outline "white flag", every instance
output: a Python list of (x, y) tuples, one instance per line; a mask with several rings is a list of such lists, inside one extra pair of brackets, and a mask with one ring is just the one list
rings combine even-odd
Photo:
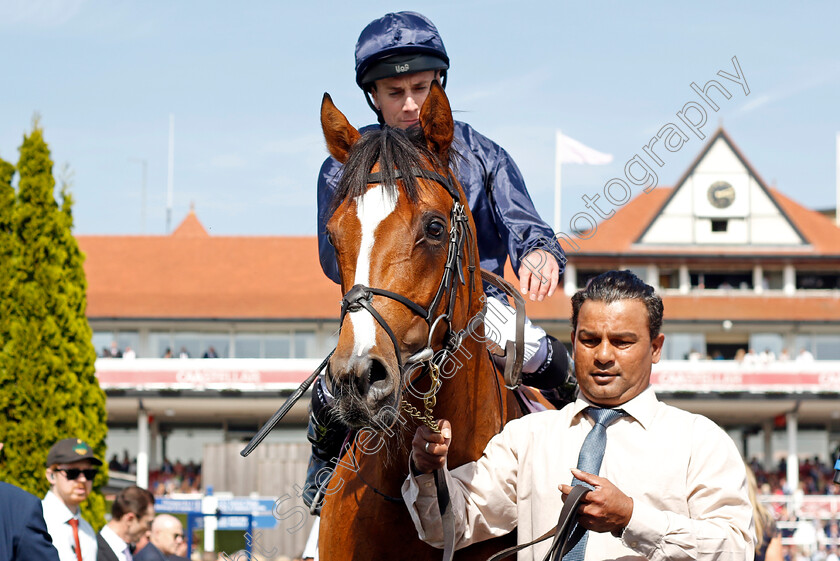
[(610, 163), (613, 159), (612, 155), (596, 151), (567, 136), (563, 135), (561, 131), (557, 129), (556, 134), (555, 186), (554, 215), (554, 228), (556, 232), (560, 232), (561, 202), (562, 164), (568, 163), (598, 165)]
[(613, 155), (599, 152), (582, 144), (578, 141), (564, 135), (559, 131), (557, 131), (556, 142), (556, 157), (558, 163), (568, 163), (598, 165), (610, 163), (613, 159)]

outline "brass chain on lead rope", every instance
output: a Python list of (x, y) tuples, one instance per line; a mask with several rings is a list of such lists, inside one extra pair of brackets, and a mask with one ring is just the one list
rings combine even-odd
[(430, 371), (431, 386), (428, 392), (424, 396), (423, 400), (424, 404), (424, 412), (420, 411), (403, 397), (402, 400), (402, 408), (411, 416), (421, 421), (429, 428), (436, 433), (440, 432), (433, 414), (433, 410), (436, 404), (436, 395), (441, 385), (439, 368), (435, 363), (430, 361), (429, 365)]

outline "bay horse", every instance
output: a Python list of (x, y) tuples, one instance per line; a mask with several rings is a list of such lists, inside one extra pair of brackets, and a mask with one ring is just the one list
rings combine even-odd
[[(338, 345), (328, 364), (326, 380), (336, 399), (336, 415), (357, 433), (339, 462), (325, 492), (318, 551), (322, 560), (440, 560), (442, 552), (420, 541), (399, 492), (408, 472), (412, 437), (420, 421), (435, 427), (432, 418), (450, 420), (453, 436), (447, 462), (450, 469), (479, 458), (488, 440), (509, 420), (522, 414), (516, 399), (492, 364), (484, 338), (484, 298), (474, 226), (464, 192), (450, 169), (454, 124), (449, 103), (442, 88), (435, 81), (420, 113), (420, 126), (406, 132), (386, 127), (360, 135), (325, 93), (321, 108), (322, 127), (329, 153), (344, 166), (326, 232), (337, 254), (343, 297)], [(456, 560), (484, 559), (516, 541), (512, 534), (457, 551)]]

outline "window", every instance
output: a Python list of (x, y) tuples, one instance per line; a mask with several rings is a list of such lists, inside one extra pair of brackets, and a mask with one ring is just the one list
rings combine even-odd
[(698, 353), (705, 358), (706, 354), (706, 344), (704, 334), (698, 333), (667, 333), (665, 339), (665, 341), (662, 353), (662, 358), (666, 360), (687, 360), (692, 353)]
[(840, 335), (816, 335), (814, 338), (814, 344), (815, 350), (814, 355), (815, 359), (822, 360), (840, 360)]
[(690, 272), (691, 283), (692, 287), (703, 289), (719, 289), (723, 290), (740, 289), (753, 289), (753, 278), (752, 271), (736, 271), (724, 272)]
[(173, 356), (177, 356), (176, 351), (178, 350), (173, 348), (172, 336), (170, 332), (151, 332), (149, 335), (149, 347), (153, 353), (152, 356), (157, 358), (164, 357), (168, 349)]
[(576, 283), (578, 288), (584, 288), (590, 280), (599, 275), (605, 272), (604, 270), (584, 270), (582, 269), (577, 271), (577, 281)]
[(259, 334), (237, 334), (235, 338), (235, 356), (238, 358), (261, 358), (262, 354), (262, 336)]
[(295, 333), (294, 337), (295, 349), (294, 358), (315, 358), (318, 356), (316, 352), (316, 337), (315, 332), (301, 331)]
[(797, 271), (796, 276), (796, 289), (840, 289), (840, 274), (835, 272), (821, 271)]
[(728, 220), (711, 220), (711, 232), (726, 232), (728, 225)]
[(229, 347), (230, 343), (230, 336), (226, 334), (206, 334), (202, 336), (203, 343), (202, 347), (204, 350), (201, 356), (203, 357), (205, 352), (207, 352), (212, 348), (215, 352), (216, 356), (220, 358), (226, 358), (230, 356), (230, 351)]
[(767, 353), (771, 353), (773, 357), (779, 357), (784, 347), (784, 341), (782, 335), (775, 333), (754, 333), (750, 335), (749, 344), (749, 348), (753, 349), (758, 354)]
[(174, 342), (172, 350), (174, 357), (179, 358), (182, 354), (186, 354), (186, 358), (201, 358), (203, 351), (200, 333), (195, 333), (183, 332), (181, 333), (176, 333), (174, 337)]
[(291, 358), (291, 334), (267, 334), (265, 337), (265, 349), (264, 358)]
[(661, 289), (679, 289), (679, 274), (678, 270), (660, 270), (659, 275), (659, 285)]
[(247, 333), (237, 334), (235, 338), (236, 358), (317, 358), (317, 339), (315, 331), (302, 331), (292, 333)]
[(111, 342), (114, 340), (114, 333), (109, 331), (94, 331), (92, 338), (92, 342), (97, 355), (98, 357), (110, 356), (109, 351)]
[(783, 271), (779, 270), (763, 270), (763, 281), (764, 283), (763, 288), (773, 290), (782, 290), (784, 286)]
[(816, 334), (812, 335), (797, 335), (795, 339), (795, 352), (791, 353), (794, 358), (799, 355), (803, 349), (811, 353), (814, 359), (821, 360), (840, 360), (840, 335), (832, 334)]

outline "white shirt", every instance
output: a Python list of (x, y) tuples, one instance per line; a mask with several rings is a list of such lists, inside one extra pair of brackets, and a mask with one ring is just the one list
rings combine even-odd
[(106, 525), (100, 532), (102, 537), (115, 553), (119, 561), (132, 561), (132, 557), (128, 550), (128, 544), (117, 535), (110, 526)]
[[(585, 560), (742, 560), (754, 558), (752, 512), (747, 492), (745, 466), (731, 438), (709, 419), (674, 408), (658, 401), (651, 387), (635, 398), (620, 407), (629, 414), (607, 427), (607, 443), (600, 474), (634, 500), (632, 518), (619, 539), (608, 533), (589, 532)], [(576, 467), (581, 446), (594, 423), (581, 412), (591, 404), (581, 398), (559, 411), (548, 411), (531, 414), (508, 423), (502, 432), (491, 439), (480, 459), (449, 471), (447, 477), (456, 524), (457, 547), (505, 534), (518, 526), (518, 543), (527, 543), (555, 526), (563, 502), (557, 485), (572, 482), (571, 468)], [(401, 490), (421, 540), (442, 548), (442, 533), (432, 474), (408, 477)], [(518, 560), (543, 559), (551, 539), (520, 552)], [(470, 438), (454, 431), (452, 439)]]
[(52, 538), (53, 544), (58, 552), (60, 561), (77, 561), (75, 550), (75, 543), (72, 526), (67, 522), (74, 518), (79, 520), (78, 531), (83, 561), (96, 561), (98, 548), (95, 532), (90, 524), (80, 516), (79, 511), (74, 515), (61, 499), (49, 490), (42, 501), (43, 512), (48, 531)]

